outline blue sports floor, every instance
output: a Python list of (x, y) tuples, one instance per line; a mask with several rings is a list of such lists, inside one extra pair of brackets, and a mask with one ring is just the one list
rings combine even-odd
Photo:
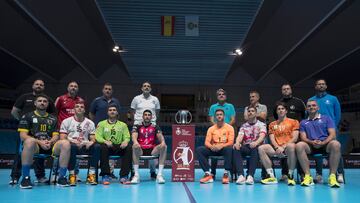
[[(14, 186), (8, 185), (10, 170), (3, 168), (0, 172), (0, 203), (24, 202), (43, 203), (57, 203), (84, 202), (88, 203), (97, 202), (103, 203), (108, 202), (144, 202), (148, 203), (153, 202), (165, 203), (174, 202), (204, 202), (209, 203), (214, 202), (218, 203), (233, 202), (265, 202), (269, 203), (276, 202), (306, 203), (313, 202), (319, 203), (342, 202), (357, 202), (356, 198), (359, 198), (360, 186), (360, 169), (346, 169), (346, 184), (338, 188), (330, 188), (327, 184), (327, 180), (328, 170), (324, 170), (324, 184), (305, 187), (298, 185), (290, 187), (284, 183), (280, 183), (276, 185), (261, 185), (259, 182), (260, 179), (259, 168), (255, 176), (256, 181), (255, 185), (237, 185), (233, 183), (226, 185), (221, 184), (220, 180), (222, 173), (222, 169), (217, 170), (218, 176), (216, 181), (211, 184), (200, 184), (198, 181), (203, 174), (200, 169), (196, 169), (196, 178), (197, 182), (177, 183), (170, 182), (171, 173), (171, 169), (165, 169), (165, 177), (167, 182), (163, 185), (159, 185), (150, 180), (148, 169), (140, 169), (141, 183), (138, 185), (122, 185), (115, 181), (111, 184), (107, 186), (102, 185), (92, 186), (81, 183), (74, 187), (61, 188), (53, 185), (35, 185), (32, 190), (20, 189), (18, 185)], [(86, 170), (81, 170), (81, 179), (85, 180)], [(277, 168), (277, 176), (280, 176), (280, 172)], [(36, 179), (32, 177), (32, 182)]]

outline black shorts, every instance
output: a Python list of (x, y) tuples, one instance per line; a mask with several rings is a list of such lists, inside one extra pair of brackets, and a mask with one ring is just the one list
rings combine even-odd
[(311, 153), (310, 153), (311, 155), (318, 154), (327, 154), (326, 150), (327, 146), (326, 144), (325, 146), (324, 146), (320, 148), (315, 148), (312, 146), (310, 146)]
[(152, 152), (154, 148), (149, 148), (151, 149), (142, 149), (143, 153), (142, 156), (152, 156), (151, 152)]
[(38, 150), (39, 148), (38, 153), (38, 154), (42, 154), (51, 155), (53, 154), (53, 146), (51, 146), (51, 148), (47, 150), (44, 150), (44, 149), (39, 146), (41, 145), (38, 145)]

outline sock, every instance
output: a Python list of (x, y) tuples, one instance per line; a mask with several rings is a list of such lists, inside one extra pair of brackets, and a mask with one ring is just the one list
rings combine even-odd
[(288, 176), (289, 174), (289, 178), (293, 179), (293, 170), (289, 169)]
[(32, 166), (28, 165), (22, 165), (22, 171), (23, 177), (30, 176), (30, 167)]
[(163, 169), (164, 169), (164, 165), (159, 165), (159, 169), (158, 174), (161, 175), (162, 175)]
[(135, 176), (139, 176), (139, 165), (133, 165), (134, 170), (134, 174)]
[(71, 170), (70, 169), (69, 174), (74, 175), (75, 175), (75, 170)]
[(65, 167), (60, 167), (59, 170), (59, 177), (65, 177), (67, 170), (67, 168)]
[(90, 175), (95, 174), (95, 167), (90, 167), (89, 172)]
[(268, 168), (270, 169), (266, 169), (266, 172), (271, 176), (269, 177), (274, 178), (274, 173), (272, 168)]
[(206, 171), (205, 174), (211, 175), (210, 171)]
[(228, 174), (230, 172), (228, 170), (224, 170), (224, 174)]

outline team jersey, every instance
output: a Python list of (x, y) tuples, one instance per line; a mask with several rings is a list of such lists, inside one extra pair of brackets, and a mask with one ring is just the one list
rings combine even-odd
[(243, 136), (242, 144), (249, 144), (252, 142), (257, 140), (260, 136), (260, 134), (266, 134), (266, 124), (258, 120), (255, 122), (257, 123), (251, 124), (247, 122), (242, 125), (239, 131), (238, 135), (241, 136), (239, 135)]
[(140, 145), (142, 149), (151, 149), (155, 147), (156, 145), (155, 140), (156, 142), (156, 135), (159, 133), (161, 133), (161, 129), (157, 126), (151, 125), (146, 126), (142, 125), (134, 125), (132, 131), (133, 132), (137, 132), (138, 134), (137, 140)]
[(224, 125), (220, 128), (215, 124), (208, 129), (205, 141), (205, 146), (209, 148), (213, 145), (221, 144), (225, 146), (229, 146), (233, 145), (234, 139), (234, 127), (226, 123), (224, 123)]
[(96, 141), (101, 144), (105, 142), (106, 141), (110, 141), (114, 144), (120, 144), (125, 141), (128, 142), (130, 141), (130, 134), (128, 128), (126, 124), (120, 121), (116, 121), (116, 123), (112, 124), (107, 121), (109, 120), (104, 120), (100, 122), (99, 122), (96, 129)]
[(299, 130), (299, 122), (296, 120), (295, 119), (285, 118), (282, 122), (274, 121), (270, 123), (269, 128), (269, 134), (273, 134), (275, 138), (276, 143), (281, 146), (289, 142), (293, 137), (293, 134), (292, 136), (293, 131)]
[(40, 115), (35, 111), (26, 114), (22, 116), (19, 123), (18, 130), (20, 132), (27, 132), (29, 136), (31, 136), (39, 140), (49, 140), (53, 137), (51, 136), (57, 135), (59, 134), (56, 129), (57, 121), (56, 117), (52, 115), (47, 113), (43, 116)]
[[(14, 105), (14, 107), (15, 107), (21, 110), (20, 116), (24, 115), (29, 112), (36, 110), (34, 104), (34, 103), (36, 96), (34, 93), (30, 92), (32, 93), (27, 93), (20, 96), (16, 101)], [(48, 98), (48, 106), (46, 112), (53, 114), (55, 111), (54, 103), (52, 99), (49, 96)]]
[(310, 119), (310, 118), (302, 120), (300, 124), (300, 128), (299, 131), (305, 133), (306, 133), (307, 138), (310, 140), (317, 140), (324, 141), (329, 135), (328, 130), (332, 128), (333, 129), (335, 129), (335, 125), (334, 122), (329, 116), (318, 114), (314, 119)]
[(57, 125), (59, 128), (63, 120), (67, 118), (75, 115), (75, 111), (74, 110), (75, 104), (79, 102), (83, 102), (84, 104), (84, 100), (81, 97), (77, 96), (74, 98), (72, 98), (69, 94), (65, 94), (61, 96), (60, 96), (56, 99), (55, 106), (57, 110), (58, 114), (57, 120), (58, 118), (58, 125)]
[(75, 141), (76, 140), (82, 142), (88, 142), (90, 139), (90, 135), (95, 135), (95, 125), (90, 119), (86, 118), (81, 122), (77, 121), (74, 116), (67, 118), (61, 123), (60, 132), (61, 133), (67, 134), (67, 139), (71, 141)]

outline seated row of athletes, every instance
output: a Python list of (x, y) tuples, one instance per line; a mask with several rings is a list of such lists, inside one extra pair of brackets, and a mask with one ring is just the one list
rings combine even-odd
[[(143, 123), (140, 125), (134, 125), (132, 131), (132, 138), (133, 144), (130, 144), (130, 133), (126, 124), (118, 120), (118, 112), (117, 105), (108, 105), (108, 119), (99, 122), (96, 128), (94, 123), (89, 119), (85, 117), (85, 104), (81, 102), (76, 103), (74, 109), (75, 115), (66, 119), (61, 124), (59, 132), (56, 127), (57, 123), (56, 118), (46, 112), (49, 103), (47, 96), (41, 94), (36, 96), (35, 103), (36, 110), (26, 114), (20, 119), (18, 131), (23, 142), (23, 147), (21, 156), (22, 162), (22, 170), (23, 178), (20, 184), (20, 188), (32, 188), (32, 184), (29, 175), (32, 162), (35, 153), (46, 154), (51, 154), (58, 157), (59, 161), (59, 177), (57, 183), (58, 186), (75, 186), (77, 182), (75, 172), (76, 155), (83, 154), (87, 154), (91, 155), (89, 173), (87, 179), (87, 184), (97, 185), (95, 170), (100, 159), (102, 183), (106, 185), (110, 184), (110, 177), (109, 155), (117, 155), (122, 157), (121, 162), (120, 182), (124, 184), (135, 184), (140, 182), (139, 169), (139, 159), (141, 155), (148, 156), (159, 156), (159, 169), (156, 179), (158, 183), (163, 184), (165, 180), (162, 174), (166, 157), (166, 153), (167, 147), (160, 128), (151, 123), (152, 113), (149, 109), (143, 112)], [(134, 174), (130, 182), (127, 178), (132, 166), (133, 162)], [(65, 177), (69, 169), (69, 180)]]

